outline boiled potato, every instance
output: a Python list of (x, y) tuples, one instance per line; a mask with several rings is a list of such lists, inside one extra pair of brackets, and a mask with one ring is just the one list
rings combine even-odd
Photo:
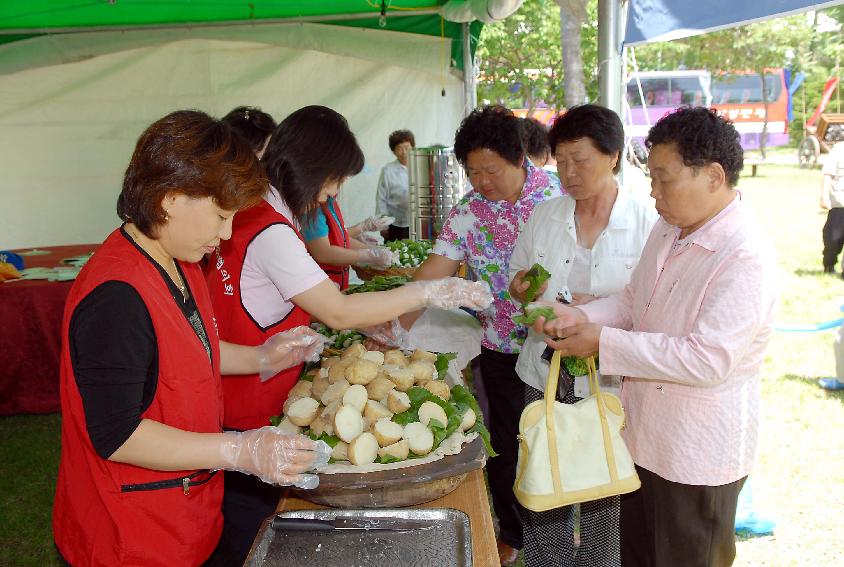
[(311, 393), (311, 397), (314, 397), (316, 399), (320, 399), (322, 395), (329, 386), (330, 384), (329, 380), (327, 376), (319, 376), (314, 379), (312, 384)]
[(348, 447), (348, 457), (350, 462), (355, 465), (360, 465), (369, 464), (375, 461), (378, 456), (378, 451), (379, 447), (378, 442), (372, 433), (364, 432), (351, 442)]
[(433, 434), (429, 428), (420, 422), (413, 422), (406, 425), (404, 429), (403, 439), (408, 440), (409, 448), (414, 454), (422, 456), (426, 455), (432, 451), (434, 439)]
[(340, 356), (332, 356), (330, 357), (322, 358), (321, 365), (322, 368), (330, 369), (332, 366), (340, 361)]
[(436, 369), (433, 363), (425, 361), (416, 361), (409, 364), (408, 368), (413, 373), (416, 383), (426, 380), (432, 380), (436, 375)]
[(311, 397), (312, 387), (313, 386), (312, 382), (302, 380), (296, 383), (290, 390), (287, 397)]
[(402, 367), (408, 366), (409, 362), (401, 350), (393, 349), (395, 350), (389, 350), (384, 353), (384, 358), (383, 365), (392, 365)]
[(366, 385), (366, 391), (367, 389), (369, 399), (378, 400), (382, 400), (388, 395), (389, 391), (395, 388), (395, 384), (387, 377), (379, 375), (373, 381)]
[(381, 418), (391, 418), (393, 414), (388, 408), (379, 402), (370, 399), (366, 404), (363, 415), (368, 426), (369, 426)]
[(331, 421), (326, 419), (320, 415), (313, 420), (310, 425), (310, 429), (312, 433), (318, 437), (324, 433), (328, 435), (334, 435), (334, 429)]
[(288, 416), (284, 416), (280, 423), (276, 427), (284, 433), (287, 434), (298, 434), (302, 432), (302, 428), (294, 424), (290, 421)]
[(364, 421), (360, 413), (355, 408), (348, 406), (342, 406), (337, 411), (334, 417), (334, 428), (336, 436), (345, 442), (350, 443), (362, 433), (364, 428)]
[(309, 426), (317, 416), (319, 412), (319, 402), (309, 397), (303, 397), (295, 401), (288, 409), (287, 416), (294, 425), (305, 427)]
[(362, 413), (368, 399), (367, 389), (363, 385), (355, 384), (350, 386), (345, 392), (342, 399), (343, 405), (351, 406), (358, 410), (359, 413)]
[(339, 399), (332, 402), (327, 406), (323, 410), (320, 415), (324, 419), (330, 423), (334, 423), (334, 417), (339, 409), (342, 405), (342, 399)]
[(346, 380), (342, 380), (329, 385), (320, 398), (320, 399), (323, 404), (327, 406), (333, 401), (341, 399), (349, 385), (349, 384)]
[(400, 424), (393, 422), (388, 418), (379, 418), (374, 424), (372, 431), (381, 447), (385, 447), (397, 442), (402, 439), (403, 432), (403, 428)]
[(435, 363), (437, 359), (437, 355), (428, 351), (420, 349), (416, 349), (411, 356), (411, 361), (413, 362), (420, 361), (424, 362)]
[(283, 404), (282, 409), (282, 414), (287, 415), (292, 404), (304, 396), (289, 396), (288, 396)]
[(328, 371), (328, 379), (329, 383), (335, 383), (345, 379), (345, 373), (346, 369), (350, 363), (347, 363), (343, 361), (339, 361), (331, 366)]
[(450, 389), (444, 381), (440, 380), (431, 380), (426, 382), (423, 387), (430, 392), (444, 400), (449, 400), (451, 396)]
[(361, 357), (362, 359), (369, 360), (375, 363), (380, 366), (384, 364), (385, 360), (385, 356), (383, 352), (377, 351), (366, 351)]
[(437, 421), (441, 426), (445, 427), (448, 420), (445, 410), (439, 405), (430, 401), (425, 401), (420, 407), (418, 413), (420, 422), (425, 425), (428, 426), (432, 419)]
[(394, 383), (397, 390), (406, 391), (414, 385), (415, 379), (414, 373), (409, 368), (405, 368), (390, 366), (391, 367), (383, 366), (385, 371), (390, 380)]
[(390, 456), (400, 460), (406, 460), (409, 454), (409, 445), (407, 440), (402, 440), (378, 450), (378, 457)]
[(335, 460), (339, 461), (344, 460), (348, 460), (348, 444), (343, 441), (338, 441), (336, 445), (332, 449), (331, 457)]
[(388, 395), (387, 400), (387, 408), (394, 413), (401, 413), (409, 409), (411, 405), (408, 393), (395, 390), (391, 390)]
[(349, 363), (353, 362), (357, 359), (361, 358), (367, 351), (365, 347), (359, 342), (355, 341), (352, 345), (345, 350), (340, 357), (342, 361), (346, 361)]
[(463, 416), (460, 426), (460, 430), (464, 432), (471, 428), (475, 425), (477, 418), (475, 413), (472, 408), (467, 408)]
[(380, 366), (369, 360), (363, 359), (358, 359), (345, 369), (345, 379), (351, 384), (360, 384), (365, 385), (372, 381), (377, 377)]

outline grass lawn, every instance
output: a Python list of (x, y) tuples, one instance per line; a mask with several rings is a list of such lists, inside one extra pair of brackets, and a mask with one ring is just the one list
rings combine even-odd
[[(833, 333), (775, 333), (764, 368), (761, 443), (758, 465), (751, 476), (756, 511), (777, 521), (773, 537), (739, 538), (737, 567), (838, 566), (844, 562), (844, 540), (838, 531), (844, 512), (844, 394), (825, 392), (817, 387), (816, 378), (834, 375)], [(838, 306), (844, 296), (844, 280), (821, 273), (821, 228), (826, 217), (817, 207), (821, 175), (819, 170), (806, 171), (791, 167), (766, 164), (760, 167), (757, 177), (741, 180), (740, 187), (767, 227), (780, 256), (782, 300), (778, 321), (790, 323), (815, 323), (839, 317)], [(53, 555), (50, 512), (58, 460), (60, 417), (54, 415), (0, 418), (0, 566), (34, 566), (57, 565)]]

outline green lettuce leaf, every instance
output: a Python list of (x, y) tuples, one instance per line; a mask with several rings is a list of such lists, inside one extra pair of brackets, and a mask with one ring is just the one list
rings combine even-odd
[(483, 422), (483, 415), (476, 400), (469, 390), (461, 385), (455, 385), (451, 390), (451, 401), (459, 406), (470, 407), (474, 412), (476, 416), (476, 424), (466, 432), (477, 432), (482, 439), (489, 456), (495, 458), (498, 454), (491, 445), (489, 432)]

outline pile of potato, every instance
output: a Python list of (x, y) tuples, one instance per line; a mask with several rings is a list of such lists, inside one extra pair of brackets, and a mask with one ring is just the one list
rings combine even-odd
[[(412, 454), (423, 457), (433, 450), (434, 436), (429, 425), (445, 426), (447, 419), (445, 409), (430, 400), (422, 403), (418, 410), (419, 421), (402, 425), (391, 420), (393, 416), (410, 409), (411, 402), (407, 392), (411, 387), (420, 386), (447, 402), (451, 395), (448, 385), (442, 380), (437, 379), (436, 354), (418, 349), (408, 357), (401, 350), (368, 351), (359, 343), (354, 343), (340, 355), (322, 359), (321, 368), (314, 368), (292, 388), (283, 408), (283, 418), (277, 426), (291, 433), (309, 432), (316, 437), (326, 434), (340, 439), (333, 448), (332, 458), (337, 461), (346, 460), (357, 466), (372, 463), (377, 459), (404, 460)], [(473, 410), (467, 409), (460, 424), (460, 430), (465, 431), (474, 426), (477, 418)]]

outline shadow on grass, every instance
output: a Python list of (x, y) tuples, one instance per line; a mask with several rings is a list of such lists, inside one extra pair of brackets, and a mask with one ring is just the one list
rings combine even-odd
[(825, 390), (819, 386), (817, 381), (819, 377), (800, 376), (793, 374), (783, 374), (780, 379), (805, 385), (815, 390), (829, 398), (838, 400), (840, 403), (844, 404), (844, 390), (836, 391)]
[[(822, 269), (811, 269), (799, 268), (794, 270), (794, 274), (797, 276), (821, 276), (825, 275)], [(838, 276), (837, 272), (836, 274), (827, 274), (830, 278)]]

